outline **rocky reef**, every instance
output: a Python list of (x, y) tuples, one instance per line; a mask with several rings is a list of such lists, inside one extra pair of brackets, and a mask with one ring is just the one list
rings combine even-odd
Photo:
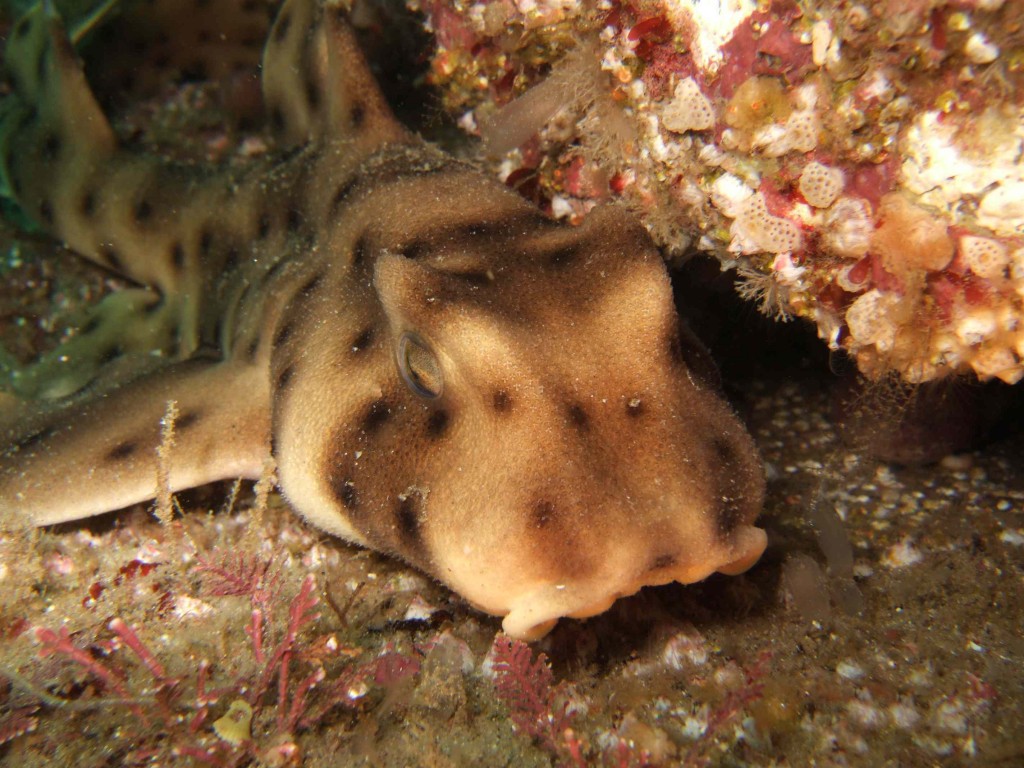
[(896, 371), (907, 382), (925, 382), (959, 372), (1016, 383), (1024, 373), (1024, 6), (1002, 0), (810, 0), (803, 2), (660, 0), (581, 2), (576, 0), (416, 0), (438, 42), (430, 74), (464, 130), (480, 134), (502, 178), (561, 218), (580, 219), (599, 201), (620, 197), (638, 212), (658, 242), (674, 255), (705, 252), (739, 273), (738, 290), (771, 316), (808, 318), (831, 349), (845, 349), (871, 379)]

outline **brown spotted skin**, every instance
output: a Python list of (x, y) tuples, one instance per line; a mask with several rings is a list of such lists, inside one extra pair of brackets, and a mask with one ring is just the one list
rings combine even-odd
[[(14, 72), (20, 113), (2, 145), (7, 181), (24, 210), (86, 257), (130, 276), (143, 285), (130, 300), (100, 304), (93, 327), (73, 338), (71, 366), (45, 359), (14, 380), (23, 395), (55, 398), (11, 422), (0, 466), (0, 499), (9, 522), (47, 524), (93, 515), (153, 496), (161, 418), (172, 399), (179, 411), (169, 470), (172, 490), (220, 478), (258, 475), (272, 453), (283, 493), (296, 511), (327, 531), (403, 559), (444, 582), (482, 610), (505, 617), (504, 630), (517, 637), (539, 637), (561, 616), (589, 617), (645, 585), (699, 580), (714, 572), (739, 573), (761, 556), (766, 535), (753, 525), (764, 498), (761, 466), (750, 436), (707, 378), (688, 365), (692, 344), (680, 329), (664, 264), (642, 229), (614, 205), (596, 209), (579, 229), (554, 224), (504, 187), (419, 141), (393, 122), (336, 10), (292, 0), (278, 12), (263, 58), (267, 107), (288, 151), (234, 176), (176, 168), (120, 148), (95, 104), (55, 21), (36, 10), (9, 49), (53, 62)], [(64, 115), (69, 107), (92, 109), (94, 124), (81, 136), (69, 135)], [(149, 344), (177, 362), (157, 366), (131, 363)]]

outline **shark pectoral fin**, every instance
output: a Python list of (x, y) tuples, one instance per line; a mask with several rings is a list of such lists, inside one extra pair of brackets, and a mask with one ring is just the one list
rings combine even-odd
[(37, 5), (16, 23), (8, 41), (4, 59), (16, 92), (0, 104), (0, 186), (37, 225), (49, 232), (82, 257), (160, 292), (166, 299), (178, 294), (198, 295), (197, 258), (203, 247), (203, 234), (180, 227), (190, 206), (212, 205), (197, 195), (189, 178), (176, 164), (119, 146), (115, 133), (95, 98), (58, 15)]
[(300, 144), (328, 136), (357, 142), (357, 147), (349, 147), (346, 151), (366, 152), (394, 141), (408, 140), (409, 135), (394, 118), (370, 71), (346, 21), (347, 14), (340, 6), (326, 5), (322, 7), (311, 0), (287, 0), (279, 12), (267, 42), (263, 58), (263, 87), (264, 99), (273, 125), (287, 143)]
[[(197, 359), (160, 369), (88, 401), (40, 411), (3, 437), (7, 446), (0, 454), (0, 524), (45, 525), (89, 517), (154, 497), (158, 489), (158, 473), (166, 473), (167, 487), (172, 492), (225, 478), (258, 477), (270, 452), (268, 391), (264, 373), (252, 366)], [(169, 439), (164, 421), (172, 400), (174, 404), (173, 439)]]
[(21, 397), (33, 399), (56, 399), (68, 396), (97, 380), (102, 375), (109, 380), (112, 373), (121, 381), (151, 368), (158, 358), (152, 353), (174, 354), (177, 328), (180, 314), (180, 303), (172, 300), (162, 300), (159, 294), (147, 288), (130, 288), (109, 294), (98, 304), (87, 307), (72, 325), (78, 330), (54, 349), (27, 365), (0, 364), (10, 389)]

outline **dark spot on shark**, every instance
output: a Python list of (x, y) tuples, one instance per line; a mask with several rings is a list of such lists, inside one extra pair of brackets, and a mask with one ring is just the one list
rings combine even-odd
[(314, 296), (324, 280), (324, 273), (318, 272), (306, 281), (298, 290), (297, 295), (306, 300), (310, 299)]
[(256, 235), (258, 240), (263, 240), (267, 238), (271, 229), (271, 222), (270, 215), (265, 212), (260, 214), (257, 224), (257, 231)]
[(575, 261), (579, 254), (581, 247), (577, 242), (563, 247), (558, 248), (547, 254), (547, 261), (550, 266), (554, 268), (563, 268)]
[(284, 322), (276, 331), (273, 341), (274, 347), (280, 347), (289, 341), (294, 331), (294, 324), (291, 322)]
[(199, 242), (199, 253), (202, 258), (207, 258), (210, 254), (213, 247), (214, 237), (212, 231), (205, 227), (200, 231)]
[(708, 441), (711, 453), (717, 464), (716, 469), (739, 466), (741, 463), (738, 459), (736, 451), (732, 443), (718, 436), (712, 436)]
[(36, 70), (37, 78), (41, 84), (45, 84), (47, 77), (47, 68), (50, 49), (49, 45), (45, 45), (40, 48), (36, 62)]
[(318, 83), (308, 72), (304, 86), (306, 102), (310, 110), (314, 111), (318, 110), (321, 101), (321, 97)]
[(410, 259), (418, 259), (424, 256), (429, 251), (431, 247), (430, 243), (423, 239), (418, 238), (402, 245), (399, 249), (399, 253), (403, 256)]
[(270, 110), (269, 114), (272, 127), (276, 132), (283, 132), (286, 127), (286, 120), (285, 115), (281, 107), (275, 104)]
[(716, 532), (721, 539), (727, 539), (737, 528), (743, 520), (743, 509), (739, 498), (728, 494), (721, 494), (715, 499), (716, 507), (714, 513)]
[(526, 235), (537, 229), (546, 230), (559, 225), (538, 211), (534, 210), (524, 212), (517, 210), (488, 219), (476, 220), (465, 223), (460, 223), (438, 233), (438, 240), (457, 242), (471, 239), (475, 242), (497, 240), (505, 240)]
[(589, 429), (589, 418), (586, 412), (580, 404), (570, 404), (566, 412), (570, 422), (581, 431), (585, 431)]
[(358, 334), (351, 344), (350, 347), (351, 352), (358, 353), (363, 351), (368, 348), (373, 339), (374, 332), (372, 327), (367, 327)]
[(339, 185), (332, 198), (330, 209), (333, 217), (339, 208), (343, 205), (359, 181), (359, 174), (354, 174)]
[(97, 362), (102, 366), (108, 365), (117, 359), (123, 354), (123, 350), (119, 344), (113, 344), (101, 350), (97, 356)]
[(19, 451), (26, 451), (46, 441), (60, 432), (60, 429), (56, 426), (51, 425), (37, 430), (23, 437), (14, 443), (13, 449)]
[(254, 360), (259, 349), (260, 338), (258, 335), (249, 341), (246, 350), (246, 357), (250, 362)]
[(492, 405), (495, 411), (502, 413), (506, 413), (512, 410), (512, 399), (506, 390), (496, 390), (492, 396)]
[(281, 14), (278, 19), (273, 31), (272, 38), (273, 42), (278, 44), (282, 43), (287, 36), (292, 22), (291, 13), (286, 11)]
[(144, 315), (151, 316), (164, 307), (164, 296), (160, 294), (155, 296), (143, 307)]
[(550, 500), (543, 499), (535, 502), (531, 510), (530, 518), (533, 525), (538, 528), (546, 528), (555, 520), (556, 514), (556, 509), (554, 504)]
[(224, 271), (233, 271), (238, 267), (240, 256), (240, 251), (237, 245), (232, 245), (227, 248), (225, 255), (224, 266)]
[(429, 438), (434, 439), (439, 439), (446, 433), (450, 425), (450, 415), (446, 410), (437, 409), (428, 417), (426, 430)]
[(360, 266), (365, 262), (367, 253), (369, 248), (369, 242), (368, 235), (364, 232), (358, 237), (353, 246), (352, 253), (351, 262), (353, 266)]
[(382, 398), (372, 402), (365, 411), (360, 422), (360, 431), (365, 434), (371, 435), (378, 431), (389, 419), (391, 415), (391, 409), (387, 401)]
[(180, 241), (176, 241), (172, 243), (170, 251), (170, 257), (172, 265), (175, 269), (179, 271), (184, 267), (186, 258), (184, 247)]
[(133, 210), (133, 215), (134, 219), (137, 224), (143, 224), (147, 222), (151, 219), (153, 212), (153, 208), (152, 204), (147, 198), (143, 197), (136, 204)]
[(398, 504), (395, 511), (395, 524), (401, 541), (407, 548), (420, 549), (423, 544), (421, 529), (421, 495), (417, 492), (399, 495)]
[(681, 322), (675, 323), (668, 336), (668, 348), (669, 360), (673, 365), (682, 366), (686, 368), (695, 384), (704, 386), (709, 389), (716, 390), (721, 388), (721, 379), (716, 366), (703, 343)]
[(21, 39), (25, 37), (31, 28), (33, 20), (30, 16), (23, 16), (15, 26), (13, 32), (15, 39)]
[(109, 462), (115, 462), (122, 461), (136, 453), (139, 448), (138, 442), (131, 440), (126, 440), (116, 445), (105, 453), (104, 457), (104, 461)]
[(477, 270), (468, 270), (457, 272), (449, 272), (450, 276), (466, 283), (475, 288), (491, 285), (493, 282), (493, 277), (491, 273)]
[(102, 261), (111, 269), (118, 272), (124, 272), (124, 265), (116, 249), (111, 244), (103, 244), (98, 249), (98, 254)]
[(58, 158), (63, 144), (61, 137), (57, 134), (53, 132), (48, 132), (44, 137), (41, 144), (40, 151), (42, 159), (48, 162), (53, 162)]
[(349, 120), (352, 131), (357, 132), (361, 130), (364, 124), (366, 116), (366, 109), (364, 104), (359, 101), (354, 101), (349, 112)]
[(332, 485), (332, 490), (335, 496), (346, 509), (352, 510), (359, 506), (359, 498), (355, 487), (351, 480), (345, 479)]
[(286, 388), (293, 376), (295, 371), (294, 364), (289, 364), (283, 368), (276, 378), (276, 390), (279, 394), (284, 388)]
[(260, 280), (261, 285), (266, 285), (273, 281), (287, 266), (290, 262), (286, 255), (281, 255), (263, 275)]
[(198, 423), (202, 415), (201, 411), (197, 409), (190, 409), (179, 413), (174, 425), (176, 430), (180, 432), (186, 431)]
[(663, 554), (657, 556), (652, 559), (647, 569), (648, 572), (652, 572), (664, 570), (672, 567), (676, 565), (678, 561), (676, 556), (672, 554)]
[(91, 219), (95, 213), (96, 207), (96, 202), (95, 193), (90, 190), (86, 190), (82, 194), (79, 200), (79, 211), (84, 218)]

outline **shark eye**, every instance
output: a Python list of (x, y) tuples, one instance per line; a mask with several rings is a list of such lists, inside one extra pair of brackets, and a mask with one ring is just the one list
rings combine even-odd
[(432, 399), (439, 397), (443, 389), (443, 375), (437, 358), (425, 343), (414, 333), (405, 332), (398, 341), (397, 356), (398, 366), (401, 377), (410, 390), (421, 397)]

